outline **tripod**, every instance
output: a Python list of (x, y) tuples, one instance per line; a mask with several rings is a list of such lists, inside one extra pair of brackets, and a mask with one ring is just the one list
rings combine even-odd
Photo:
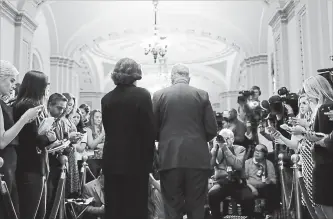
[(49, 219), (56, 219), (58, 214), (59, 214), (59, 219), (64, 219), (66, 218), (65, 214), (65, 194), (66, 174), (67, 168), (66, 164), (68, 163), (68, 159), (66, 156), (62, 155), (59, 160), (62, 165), (62, 170), (58, 185), (54, 202)]
[(85, 154), (82, 158), (83, 164), (82, 162), (81, 172), (80, 170), (81, 174), (81, 178), (80, 183), (81, 187), (81, 191), (83, 191), (83, 188), (86, 183), (87, 172), (87, 170), (90, 175), (95, 179), (96, 179), (96, 178), (90, 169), (89, 166), (86, 161), (88, 160), (88, 158)]
[[(18, 219), (18, 217), (12, 201), (11, 196), (11, 195), (7, 186), (6, 182), (1, 179), (5, 176), (1, 174), (0, 175), (0, 197), (5, 205), (4, 208), (5, 212), (9, 218)], [(0, 156), (0, 168), (3, 166), (4, 162), (2, 158)]]

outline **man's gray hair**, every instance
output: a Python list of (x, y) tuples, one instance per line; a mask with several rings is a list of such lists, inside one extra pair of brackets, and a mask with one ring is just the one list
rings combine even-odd
[(234, 134), (232, 130), (228, 129), (222, 129), (219, 134), (220, 135), (224, 138), (234, 138)]
[(187, 65), (181, 64), (177, 64), (175, 65), (174, 65), (171, 71), (171, 75), (173, 76), (178, 75), (176, 76), (189, 77), (189, 71), (190, 71), (189, 67), (185, 66)]

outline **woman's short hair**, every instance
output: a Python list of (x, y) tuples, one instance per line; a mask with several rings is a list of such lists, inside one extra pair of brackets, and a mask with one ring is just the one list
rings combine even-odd
[(0, 78), (12, 76), (16, 77), (19, 73), (18, 71), (13, 64), (8, 61), (4, 60), (0, 60)]
[(142, 79), (142, 72), (141, 67), (137, 62), (132, 59), (128, 58), (122, 58), (117, 62), (113, 71), (111, 75), (112, 80), (114, 81), (115, 85), (127, 85), (132, 84), (136, 81)]

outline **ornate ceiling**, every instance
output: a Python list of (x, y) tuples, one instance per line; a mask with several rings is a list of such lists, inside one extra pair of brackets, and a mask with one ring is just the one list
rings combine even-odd
[[(197, 32), (194, 30), (186, 30), (174, 29), (170, 30), (162, 29), (163, 35), (167, 36), (168, 45), (167, 60), (168, 64), (184, 63), (188, 64), (199, 63), (203, 63), (211, 61), (215, 61), (219, 62), (235, 52), (239, 51), (239, 47), (231, 43), (228, 43), (226, 39), (220, 36), (215, 36), (210, 33), (204, 32)], [(95, 41), (95, 45), (91, 49), (94, 55), (100, 56), (111, 61), (116, 61), (123, 57), (129, 57), (136, 60), (143, 65), (148, 64), (154, 64), (153, 59), (151, 54), (145, 55), (144, 50), (141, 44), (151, 37), (150, 33), (146, 30), (142, 29), (137, 31), (131, 30), (126, 30), (123, 34), (115, 33), (111, 33), (108, 38), (100, 38)]]
[[(168, 72), (174, 63), (185, 63), (192, 66), (192, 85), (209, 91), (213, 96), (223, 90), (227, 90), (230, 85), (234, 62), (237, 55), (250, 56), (266, 52), (267, 43), (268, 21), (271, 15), (269, 11), (269, 4), (276, 0), (212, 1), (161, 1), (159, 3), (158, 22), (161, 34), (166, 36), (170, 44), (166, 58)], [(145, 65), (147, 76), (139, 83), (152, 91), (159, 88), (162, 84), (155, 78), (159, 71), (154, 66), (152, 55), (144, 56), (144, 50), (140, 45), (146, 39), (152, 36), (154, 16), (152, 1), (55, 1), (33, 0), (46, 18), (51, 40), (51, 55), (62, 56), (79, 60), (84, 57), (87, 66), (81, 76), (81, 89), (92, 88), (104, 92), (111, 88), (110, 82), (109, 71), (105, 71), (105, 63), (112, 65), (122, 57), (130, 57)], [(22, 4), (28, 0), (17, 0)]]

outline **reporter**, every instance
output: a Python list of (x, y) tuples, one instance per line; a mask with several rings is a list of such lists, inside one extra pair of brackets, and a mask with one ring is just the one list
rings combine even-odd
[[(46, 193), (45, 186), (45, 180), (48, 173), (48, 160), (45, 147), (57, 139), (53, 130), (46, 135), (38, 135), (38, 129), (41, 122), (46, 116), (45, 110), (42, 110), (39, 114), (36, 121), (30, 122), (23, 127), (19, 134), (19, 145), (16, 149), (17, 153), (17, 165), (16, 176), (19, 198), (20, 213), (24, 218), (35, 219), (43, 219), (45, 214), (45, 197)], [(24, 113), (38, 105), (45, 105), (47, 92), (46, 89), (48, 82), (47, 76), (43, 73), (38, 71), (29, 71), (24, 76), (13, 111), (14, 117), (14, 121), (19, 121)]]
[(231, 196), (242, 203), (244, 211), (247, 216), (252, 216), (253, 210), (253, 206), (252, 199), (253, 197), (252, 192), (246, 184), (244, 165), (244, 158), (246, 151), (244, 147), (233, 144), (234, 140), (234, 135), (232, 131), (228, 129), (223, 129), (220, 133), (226, 143), (216, 142), (214, 143), (214, 147), (211, 151), (212, 158), (211, 159), (211, 164), (213, 165), (215, 172), (214, 177), (216, 182), (213, 187), (209, 190), (208, 195), (208, 200), (212, 215), (213, 219), (219, 219), (223, 216), (220, 211), (220, 204), (227, 196)]
[[(332, 145), (328, 145), (327, 147), (323, 147), (319, 144), (315, 144), (312, 153), (315, 166), (313, 172), (313, 190), (314, 202), (319, 205), (316, 207), (316, 211), (324, 213), (325, 218), (329, 219), (333, 218), (333, 178), (331, 177), (333, 169), (333, 156)], [(311, 105), (315, 107), (315, 121), (312, 130), (315, 132), (320, 132), (326, 134), (333, 132), (333, 121), (328, 120), (326, 115), (324, 113), (328, 112), (333, 105), (333, 90), (331, 86), (325, 78), (319, 75), (308, 78), (303, 84), (303, 88), (309, 100)]]
[(97, 110), (93, 110), (90, 115), (90, 120), (89, 125), (87, 128), (87, 138), (88, 154), (90, 155), (88, 161), (89, 166), (91, 170), (94, 175), (97, 175), (101, 168), (101, 160), (102, 162), (104, 144), (105, 134), (102, 122), (102, 115), (101, 111)]
[[(2, 100), (0, 100), (0, 155), (4, 160), (4, 165), (0, 169), (0, 174), (4, 174), (4, 180), (6, 183), (14, 205), (16, 212), (19, 214), (15, 175), (16, 169), (17, 160), (17, 156), (15, 148), (18, 144), (17, 136), (24, 126), (28, 123), (34, 120), (37, 116), (39, 111), (41, 110), (42, 106), (38, 106), (30, 109), (26, 111), (19, 120), (15, 124), (12, 113), (12, 108), (6, 105), (6, 103)], [(0, 96), (8, 95), (14, 87), (15, 78), (19, 73), (14, 66), (10, 63), (4, 60), (0, 60)], [(1, 198), (0, 203), (0, 218), (11, 218), (11, 216), (5, 214), (4, 204)]]
[(269, 214), (272, 214), (274, 210), (279, 207), (279, 195), (278, 188), (276, 185), (277, 182), (274, 165), (271, 161), (267, 160), (268, 151), (266, 146), (261, 144), (257, 144), (255, 148), (254, 157), (249, 159), (245, 161), (245, 173), (247, 181), (247, 186), (251, 189), (254, 196), (258, 196), (263, 198), (267, 200), (267, 210)]
[(76, 125), (70, 120), (71, 115), (75, 113), (76, 109), (76, 103), (77, 105), (76, 99), (72, 94), (68, 93), (63, 93), (67, 100), (68, 100), (64, 114), (61, 119), (61, 127), (65, 134), (64, 139), (68, 139), (71, 143), (70, 147), (66, 148), (64, 152), (68, 158), (68, 165), (66, 185), (66, 194), (70, 197), (75, 197), (80, 194), (81, 190), (79, 179), (79, 171), (77, 161), (75, 157), (76, 145), (81, 139), (81, 135), (77, 131)]

